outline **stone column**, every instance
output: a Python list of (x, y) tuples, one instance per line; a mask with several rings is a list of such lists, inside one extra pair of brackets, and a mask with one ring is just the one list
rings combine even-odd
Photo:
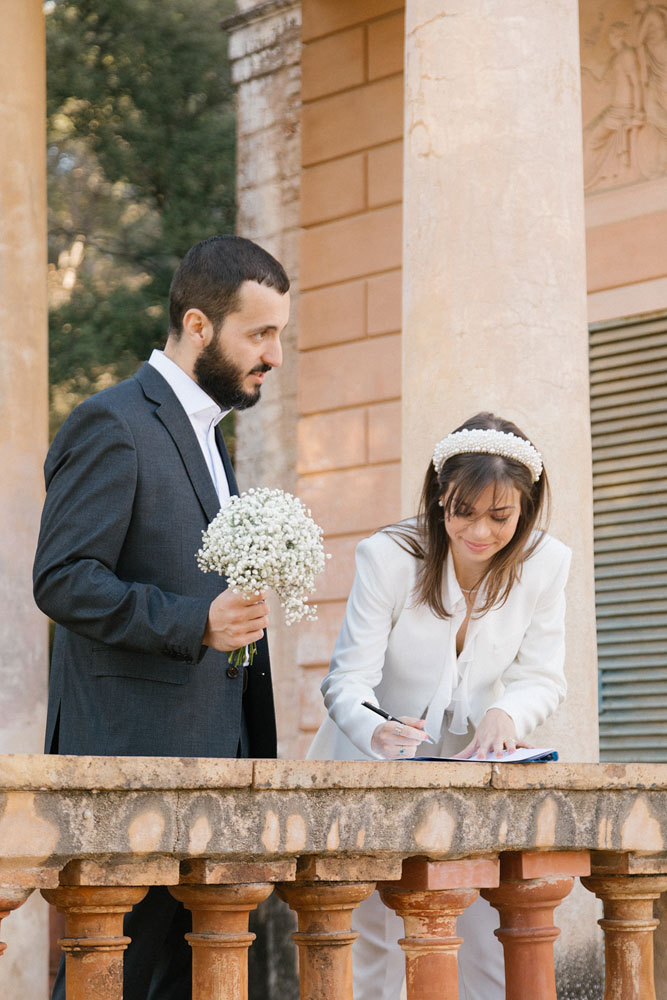
[(405, 937), (398, 941), (405, 953), (407, 1000), (455, 1000), (458, 996), (458, 973), (457, 954), (463, 940), (456, 934), (456, 920), (477, 898), (480, 886), (496, 886), (498, 882), (498, 862), (495, 857), (446, 862), (430, 862), (424, 859), (411, 859), (403, 864), (403, 875), (399, 881), (378, 886), (384, 903), (395, 911), (404, 921)]
[[(47, 445), (46, 173), (45, 110), (45, 52), (43, 0), (6, 0), (2, 7), (2, 31), (0, 35), (0, 130), (3, 151), (0, 160), (0, 427), (0, 467), (4, 472), (0, 486), (0, 681), (0, 752), (38, 752), (42, 750), (47, 674), (47, 626), (32, 600), (31, 572), (43, 495), (42, 465)], [(47, 977), (47, 908), (37, 894), (7, 921), (6, 936), (9, 948), (3, 960), (3, 982), (24, 1000), (43, 1000)]]
[(269, 882), (233, 885), (182, 885), (170, 888), (170, 892), (192, 912), (193, 930), (185, 936), (192, 948), (193, 976), (193, 1000), (248, 1000), (248, 970), (247, 959), (248, 949), (256, 935), (248, 932), (249, 912), (272, 893), (273, 887)]
[(375, 883), (323, 882), (318, 883), (297, 882), (281, 884), (276, 891), (298, 915), (298, 931), (293, 936), (299, 951), (300, 1000), (326, 1000), (331, 997), (340, 1000), (353, 1000), (351, 945), (358, 935), (351, 930), (352, 911), (375, 889)]
[(560, 932), (553, 922), (554, 910), (572, 890), (575, 876), (590, 873), (590, 860), (588, 851), (575, 852), (511, 853), (501, 855), (499, 887), (482, 890), (482, 894), (500, 914), (500, 926), (495, 932), (503, 945), (506, 977), (506, 1000), (533, 1000), (537, 996), (542, 1000), (556, 1000), (553, 944)]
[(123, 955), (131, 939), (123, 935), (123, 919), (125, 914), (146, 895), (147, 889), (140, 887), (83, 886), (42, 890), (42, 895), (66, 916), (65, 937), (60, 942), (66, 957), (67, 1000), (123, 1000)]
[[(11, 912), (21, 906), (31, 894), (34, 891), (30, 888), (0, 886), (0, 924), (4, 918), (9, 916)], [(5, 943), (0, 940), (0, 956), (2, 956), (7, 947)]]
[(3, 362), (0, 366), (0, 466), (4, 471), (0, 493), (0, 520), (3, 525), (0, 582), (0, 718), (0, 752), (34, 752), (42, 749), (46, 678), (46, 623), (33, 604), (31, 585), (31, 571), (43, 495), (42, 465), (46, 450), (48, 393), (47, 382), (46, 222), (45, 149), (45, 44), (41, 0), (10, 0), (4, 9), (0, 59), (0, 89), (3, 95), (0, 117), (4, 153), (0, 159), (0, 332)]
[(578, 0), (454, 0), (446, 5), (427, 0), (406, 0), (406, 83), (404, 188), (403, 427), (403, 514), (412, 513), (434, 443), (469, 416), (486, 409), (515, 420), (543, 452), (554, 496), (553, 532), (575, 550), (568, 592), (568, 701), (551, 727), (536, 740), (553, 740), (566, 760), (597, 760), (597, 684), (593, 577), (592, 508), (578, 26)]
[(659, 922), (654, 916), (654, 903), (667, 888), (667, 876), (647, 875), (584, 878), (583, 884), (603, 901), (604, 917), (599, 922), (605, 933), (605, 989), (604, 1000), (656, 1000), (654, 977), (653, 936)]

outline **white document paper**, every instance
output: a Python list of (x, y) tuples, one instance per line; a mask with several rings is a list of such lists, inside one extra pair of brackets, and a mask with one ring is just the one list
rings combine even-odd
[(504, 751), (502, 757), (497, 757), (493, 752), (482, 758), (475, 757), (463, 759), (456, 757), (435, 757), (421, 756), (413, 759), (417, 760), (430, 761), (474, 762), (481, 763), (489, 762), (496, 763), (541, 762), (558, 760), (558, 752), (553, 748), (520, 748), (512, 752)]

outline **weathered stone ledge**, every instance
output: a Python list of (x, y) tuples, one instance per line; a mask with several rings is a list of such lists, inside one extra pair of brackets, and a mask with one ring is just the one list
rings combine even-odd
[(58, 757), (12, 755), (0, 758), (0, 842), (5, 881), (10, 869), (61, 869), (71, 858), (115, 859), (159, 857), (274, 860), (316, 855), (338, 859), (361, 854), (400, 858), (421, 855), (436, 859), (454, 859), (507, 851), (584, 850), (629, 853), (652, 857), (650, 871), (667, 871), (667, 765), (516, 765), (215, 760), (194, 759)]
[(0, 754), (0, 791), (21, 790), (132, 790), (244, 788), (292, 790), (350, 788), (488, 788), (525, 790), (544, 789), (609, 791), (634, 790), (667, 791), (667, 764), (607, 763), (547, 763), (513, 764), (394, 761), (383, 762), (151, 757), (109, 757), (52, 755)]
[(35, 888), (67, 916), (62, 946), (67, 956), (68, 1000), (122, 1000), (123, 914), (153, 886), (165, 886), (193, 912), (193, 1000), (247, 1000), (245, 988), (248, 913), (274, 889), (298, 913), (301, 995), (306, 1000), (327, 996), (351, 1000), (351, 911), (378, 886), (383, 901), (403, 917), (409, 1000), (423, 996), (421, 985), (436, 982), (443, 995), (456, 996), (456, 918), (481, 892), (499, 912), (507, 975), (514, 1000), (534, 1000), (534, 982), (544, 983), (539, 1000), (556, 1000), (552, 943), (558, 932), (552, 914), (578, 878), (603, 901), (608, 979), (623, 1000), (653, 1000), (653, 903), (667, 887), (667, 765), (569, 764), (523, 765), (395, 762), (331, 762), (150, 758), (0, 756), (0, 919), (19, 907)]

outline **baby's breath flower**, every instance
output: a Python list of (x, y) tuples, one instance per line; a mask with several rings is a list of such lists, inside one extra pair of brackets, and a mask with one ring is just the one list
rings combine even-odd
[(312, 520), (310, 513), (299, 499), (278, 489), (259, 488), (230, 498), (203, 533), (203, 546), (195, 555), (200, 569), (205, 572), (217, 572), (226, 577), (229, 587), (248, 596), (257, 594), (268, 588), (274, 589), (280, 599), (287, 626), (302, 619), (316, 620), (316, 606), (306, 604), (306, 596), (315, 590), (315, 577), (325, 569), (325, 555), (322, 542), (322, 529)]

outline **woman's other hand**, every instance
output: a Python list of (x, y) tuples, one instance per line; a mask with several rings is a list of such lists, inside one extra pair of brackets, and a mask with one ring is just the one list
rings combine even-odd
[(414, 757), (419, 744), (425, 740), (426, 736), (423, 731), (425, 726), (424, 720), (410, 717), (400, 717), (399, 721), (388, 721), (379, 725), (375, 730), (371, 742), (371, 746), (374, 752), (387, 759), (397, 759)]
[(460, 759), (484, 759), (493, 752), (497, 758), (502, 758), (504, 749), (511, 753), (519, 747), (530, 748), (531, 744), (518, 740), (514, 723), (511, 717), (501, 709), (492, 708), (485, 713), (476, 731), (474, 738), (464, 749), (454, 756)]

